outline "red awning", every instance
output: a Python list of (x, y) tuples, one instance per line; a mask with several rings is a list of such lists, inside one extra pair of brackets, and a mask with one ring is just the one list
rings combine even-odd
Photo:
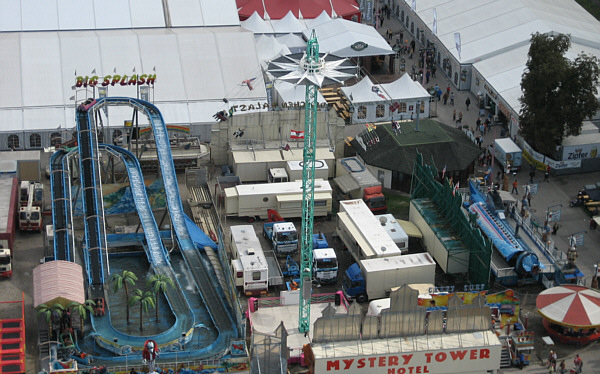
[(536, 305), (540, 314), (547, 319), (557, 324), (578, 327), (596, 327), (600, 326), (600, 292), (596, 290), (581, 286), (571, 285), (565, 285), (548, 289), (540, 293), (536, 300)]
[(66, 307), (72, 302), (77, 302), (83, 304), (85, 300), (84, 283), (82, 267), (76, 263), (65, 261), (50, 261), (36, 267), (33, 271), (34, 301), (33, 306), (36, 307), (41, 304), (52, 305), (58, 303)]

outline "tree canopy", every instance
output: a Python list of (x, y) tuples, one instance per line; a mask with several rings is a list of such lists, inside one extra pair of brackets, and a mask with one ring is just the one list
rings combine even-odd
[(523, 94), (520, 100), (522, 105), (520, 117), (521, 134), (524, 138), (535, 150), (548, 156), (553, 156), (557, 146), (562, 144), (564, 137), (580, 134), (583, 121), (593, 115), (598, 108), (597, 89), (599, 83), (600, 69), (597, 57), (581, 53), (572, 61), (564, 56), (571, 46), (570, 36), (562, 34), (553, 35), (536, 33), (532, 35), (526, 68), (522, 78), (521, 86)]

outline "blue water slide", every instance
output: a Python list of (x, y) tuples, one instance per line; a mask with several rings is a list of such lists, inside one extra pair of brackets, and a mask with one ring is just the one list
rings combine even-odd
[(85, 230), (86, 234), (84, 238), (84, 251), (88, 257), (88, 283), (92, 286), (102, 288), (106, 282), (108, 270), (103, 201), (102, 201), (97, 134), (93, 125), (93, 117), (88, 115), (93, 112), (77, 108), (77, 136), (80, 156), (79, 160), (81, 173), (80, 185), (81, 183)]
[(57, 260), (74, 261), (71, 245), (70, 225), (71, 223), (71, 202), (67, 188), (70, 188), (69, 172), (66, 167), (68, 158), (66, 150), (58, 150), (50, 157), (50, 184), (51, 190), (52, 220), (54, 228), (54, 258)]
[[(92, 149), (96, 140), (95, 132), (91, 131), (92, 113), (104, 105), (129, 106), (136, 108), (147, 115), (152, 126), (167, 199), (168, 208), (176, 238), (186, 264), (192, 275), (210, 315), (219, 333), (217, 340), (201, 354), (206, 357), (221, 355), (229, 349), (230, 342), (237, 334), (237, 329), (227, 308), (225, 298), (218, 292), (220, 288), (210, 273), (187, 229), (186, 218), (180, 198), (176, 175), (170, 148), (170, 143), (166, 126), (159, 111), (153, 104), (137, 99), (112, 97), (99, 99), (87, 112), (78, 112), (78, 124), (85, 122), (86, 126), (77, 127), (83, 131), (78, 132), (80, 152), (85, 151), (81, 156), (82, 170), (87, 170), (89, 175), (81, 180), (84, 188), (84, 212), (86, 219), (86, 243), (89, 249), (105, 244), (106, 240), (98, 218), (98, 207), (102, 203), (97, 200), (98, 195), (87, 191), (98, 191), (95, 187), (100, 180), (99, 171), (91, 161), (85, 162), (88, 158), (94, 161)], [(90, 257), (90, 262), (93, 266), (92, 273), (102, 273), (97, 268), (103, 269), (102, 259), (97, 257)], [(91, 235), (103, 236), (100, 240), (90, 238)]]

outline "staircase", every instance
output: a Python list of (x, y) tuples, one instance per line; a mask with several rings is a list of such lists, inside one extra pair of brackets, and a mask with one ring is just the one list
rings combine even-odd
[(507, 368), (511, 367), (511, 362), (509, 353), (508, 348), (508, 346), (506, 344), (502, 346), (501, 360), (500, 364), (500, 368)]

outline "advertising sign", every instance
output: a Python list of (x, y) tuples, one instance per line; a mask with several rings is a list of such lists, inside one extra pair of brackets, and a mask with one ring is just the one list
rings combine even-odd
[(591, 158), (596, 158), (598, 155), (598, 145), (594, 143), (595, 144), (587, 144), (568, 146), (563, 147), (562, 160), (568, 161), (573, 160), (579, 160)]
[(365, 0), (365, 5), (363, 20), (364, 23), (369, 24), (373, 23), (373, 0)]
[(489, 370), (498, 370), (500, 365), (501, 346), (493, 346), (477, 347), (462, 349), (448, 349), (390, 354), (354, 356), (326, 359), (316, 359), (315, 366), (315, 373), (345, 373), (378, 374), (382, 373), (393, 374), (411, 374), (424, 373), (439, 374), (464, 373), (466, 365), (470, 372), (485, 372)]

